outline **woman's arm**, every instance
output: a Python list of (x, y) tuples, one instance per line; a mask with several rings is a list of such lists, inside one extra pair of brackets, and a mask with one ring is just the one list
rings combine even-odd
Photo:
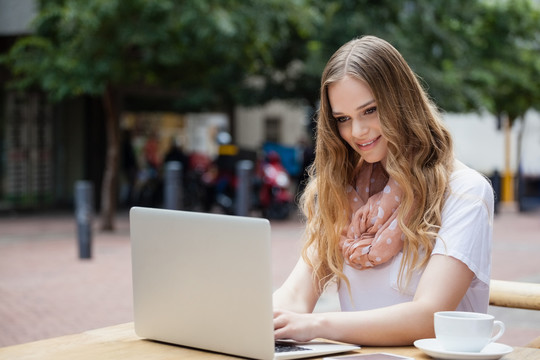
[(408, 345), (417, 339), (434, 337), (433, 322), (433, 315), (435, 311), (450, 310), (455, 310), (466, 292), (474, 276), (473, 272), (463, 263), (452, 257), (441, 255), (433, 255), (430, 260), (422, 276), (414, 297), (412, 301), (391, 306), (367, 311), (308, 314), (285, 312), (275, 314), (274, 320), (275, 334), (276, 338), (290, 338), (301, 341), (320, 337), (340, 341), (365, 345)]
[(311, 313), (315, 306), (320, 295), (318, 288), (313, 280), (312, 269), (301, 257), (298, 261), (293, 270), (283, 285), (274, 292), (273, 297), (273, 306), (276, 311), (290, 311), (298, 313)]

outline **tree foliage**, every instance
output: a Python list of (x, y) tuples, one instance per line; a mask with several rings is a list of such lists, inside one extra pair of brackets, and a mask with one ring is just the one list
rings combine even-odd
[[(190, 0), (181, 1), (167, 0), (152, 1), (142, 0), (123, 1), (119, 0), (97, 0), (87, 1), (63, 0), (41, 1), (41, 10), (35, 21), (35, 34), (17, 42), (8, 56), (19, 87), (24, 88), (35, 83), (56, 100), (85, 94), (102, 95), (107, 86), (129, 86), (150, 85), (178, 88), (187, 98), (195, 90), (218, 89), (230, 92), (228, 88), (236, 89), (246, 76), (273, 64), (272, 48), (286, 41), (291, 33), (301, 34), (310, 23), (299, 16), (292, 16), (302, 12), (303, 3), (299, 1), (285, 2), (269, 0), (246, 3), (242, 1)], [(216, 96), (207, 100), (218, 104)]]
[(483, 95), (481, 106), (485, 107), (490, 112), (497, 115), (506, 114), (511, 121), (523, 116), (528, 109), (535, 107), (540, 108), (540, 45), (540, 11), (531, 1), (524, 0), (485, 2), (481, 19), (476, 23), (474, 45), (470, 47), (469, 52), (475, 59), (474, 68), (465, 81), (467, 85), (482, 89)]
[(138, 87), (142, 85), (174, 88), (182, 95), (182, 103), (193, 110), (220, 109), (233, 102), (256, 104), (275, 98), (298, 98), (316, 104), (320, 74), (327, 59), (344, 42), (365, 34), (381, 36), (394, 44), (424, 81), (430, 94), (443, 109), (450, 111), (486, 109), (495, 113), (507, 112), (514, 118), (530, 106), (537, 106), (538, 83), (540, 23), (538, 5), (530, 0), (457, 0), (449, 2), (424, 0), (407, 1), (339, 0), (330, 1), (314, 0), (267, 0), (247, 3), (242, 1), (188, 0), (180, 2), (172, 0), (147, 1), (95, 0), (83, 2), (71, 0), (42, 0), (40, 13), (35, 22), (35, 36), (23, 38), (13, 48), (7, 57), (17, 78), (16, 84), (23, 89), (35, 83), (56, 99), (85, 94), (102, 95), (107, 86)]
[[(394, 44), (421, 79), (430, 95), (443, 110), (455, 112), (487, 110), (496, 113), (522, 114), (531, 107), (538, 107), (538, 80), (539, 76), (540, 30), (539, 9), (532, 0), (503, 1), (464, 0), (446, 1), (416, 0), (412, 1), (385, 1), (359, 0), (319, 1), (313, 0), (310, 5), (325, 17), (317, 18), (316, 30), (309, 40), (291, 38), (295, 42), (283, 48), (282, 52), (274, 55), (283, 70), (280, 77), (268, 72), (264, 82), (264, 98), (279, 97), (300, 97), (313, 104), (317, 101), (320, 75), (326, 61), (337, 48), (350, 39), (367, 34), (379, 36)], [(297, 54), (303, 60), (298, 63), (298, 57), (286, 57), (289, 53)], [(512, 110), (516, 105), (520, 110)]]

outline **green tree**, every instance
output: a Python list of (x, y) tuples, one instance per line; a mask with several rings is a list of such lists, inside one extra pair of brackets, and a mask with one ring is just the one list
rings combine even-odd
[[(420, 0), (409, 3), (409, 11), (402, 12), (397, 41), (405, 50), (411, 64), (426, 81), (431, 95), (435, 98), (437, 104), (447, 111), (461, 112), (466, 111), (487, 111), (495, 115), (501, 128), (501, 122), (505, 124), (506, 139), (505, 150), (506, 154), (503, 187), (503, 199), (510, 200), (513, 192), (512, 175), (510, 171), (510, 145), (509, 129), (531, 108), (539, 108), (540, 102), (540, 31), (540, 13), (538, 3), (530, 0), (464, 1), (443, 2)], [(518, 137), (518, 165), (521, 160), (521, 131)], [(418, 33), (423, 35), (409, 39), (406, 33)]]
[(313, 12), (324, 15), (312, 17), (315, 28), (309, 41), (299, 37), (292, 37), (290, 43), (283, 43), (283, 47), (278, 47), (273, 55), (277, 62), (280, 72), (276, 75), (275, 69), (270, 69), (264, 73), (264, 80), (259, 81), (261, 92), (256, 94), (266, 99), (275, 98), (295, 98), (302, 99), (315, 108), (317, 100), (320, 76), (327, 60), (338, 47), (351, 39), (364, 35), (375, 35), (383, 38), (395, 45), (415, 71), (423, 80), (430, 94), (441, 108), (451, 111), (463, 111), (480, 106), (483, 100), (477, 87), (467, 86), (464, 80), (473, 63), (463, 55), (471, 45), (469, 38), (476, 20), (481, 13), (482, 7), (479, 1), (461, 0), (446, 2), (425, 0), (407, 1), (393, 1), (351, 0), (329, 1), (312, 0), (310, 5)]
[(180, 98), (183, 106), (199, 109), (232, 109), (248, 77), (273, 66), (272, 49), (286, 41), (293, 33), (309, 24), (300, 16), (305, 6), (302, 0), (286, 2), (275, 0), (263, 0), (254, 2), (209, 0), (161, 1), (135, 0), (130, 1), (114, 0), (41, 0), (39, 13), (34, 22), (34, 35), (19, 39), (2, 61), (11, 68), (15, 78), (12, 85), (20, 89), (27, 89), (33, 86), (43, 90), (54, 100), (84, 95), (101, 96), (106, 114), (107, 156), (101, 195), (102, 230), (113, 230), (116, 207), (116, 192), (118, 171), (120, 95), (133, 89), (148, 88), (172, 88)]
[[(510, 139), (509, 132), (516, 122), (522, 120), (526, 112), (533, 108), (540, 109), (540, 38), (540, 6), (529, 0), (521, 0), (509, 1), (502, 0), (483, 3), (483, 15), (475, 24), (473, 43), (468, 54), (474, 61), (475, 68), (471, 70), (464, 82), (469, 86), (477, 87), (483, 94), (482, 108), (487, 110), (495, 116), (498, 122), (498, 126), (503, 128), (505, 132), (505, 164), (502, 193), (503, 199), (509, 200), (513, 198), (514, 188), (510, 166)], [(518, 166), (521, 162), (521, 141), (523, 134), (523, 125), (518, 133), (517, 146), (518, 151), (516, 155)]]
[(402, 53), (409, 64), (420, 77), (426, 89), (439, 107), (446, 111), (461, 112), (482, 107), (484, 100), (478, 87), (472, 86), (465, 81), (471, 71), (478, 65), (468, 54), (474, 45), (471, 40), (476, 38), (474, 32), (476, 22), (481, 20), (483, 9), (481, 1), (457, 0), (449, 2), (424, 0), (418, 0), (405, 3), (390, 31), (389, 35), (395, 45)]
[(382, 15), (396, 12), (391, 7), (395, 8), (392, 1), (346, 0), (334, 1), (310, 0), (308, 10), (300, 15), (311, 22), (304, 21), (303, 32), (294, 33), (287, 41), (274, 48), (272, 55), (276, 65), (274, 68), (265, 68), (253, 82), (252, 90), (246, 98), (254, 103), (260, 103), (274, 98), (300, 100), (315, 108), (319, 97), (320, 76), (327, 60), (337, 48), (347, 41), (357, 36), (370, 33)]
[(507, 115), (511, 124), (526, 113), (525, 112), (540, 105), (540, 56), (540, 8), (529, 0), (484, 2), (482, 17), (476, 22), (471, 46), (468, 55), (475, 60), (474, 69), (465, 80), (466, 83), (481, 89), (484, 94), (482, 105), (489, 111), (497, 116)]

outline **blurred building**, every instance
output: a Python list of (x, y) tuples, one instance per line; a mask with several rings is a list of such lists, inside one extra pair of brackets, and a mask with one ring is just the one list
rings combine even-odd
[[(488, 113), (477, 114), (471, 113), (469, 114), (445, 114), (444, 119), (453, 135), (455, 144), (455, 151), (458, 158), (471, 167), (485, 174), (490, 174), (496, 170), (502, 173), (505, 166), (505, 135), (503, 129), (497, 129), (496, 117)], [(518, 169), (518, 146), (521, 140), (521, 164), (524, 175), (540, 176), (540, 113), (532, 110), (526, 113), (525, 119), (516, 122), (510, 133), (510, 165), (512, 173), (516, 173)], [(523, 137), (519, 141), (521, 131)]]
[[(21, 209), (40, 209), (70, 205), (73, 200), (73, 187), (76, 180), (85, 179), (100, 183), (104, 154), (104, 124), (100, 101), (92, 98), (80, 98), (54, 105), (49, 104), (45, 95), (39, 92), (28, 92), (22, 93), (8, 90), (2, 85), (0, 92), (0, 210)], [(6, 52), (18, 38), (29, 33), (30, 24), (36, 13), (36, 0), (0, 0), (0, 53)], [(6, 70), (0, 67), (0, 83), (5, 85), (10, 76)]]

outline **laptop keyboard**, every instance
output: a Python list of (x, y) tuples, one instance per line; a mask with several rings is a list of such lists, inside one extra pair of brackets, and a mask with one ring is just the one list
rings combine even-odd
[(275, 345), (275, 352), (278, 353), (294, 351), (298, 351), (309, 350), (308, 348), (302, 347), (297, 345), (293, 345), (289, 344), (276, 342)]

